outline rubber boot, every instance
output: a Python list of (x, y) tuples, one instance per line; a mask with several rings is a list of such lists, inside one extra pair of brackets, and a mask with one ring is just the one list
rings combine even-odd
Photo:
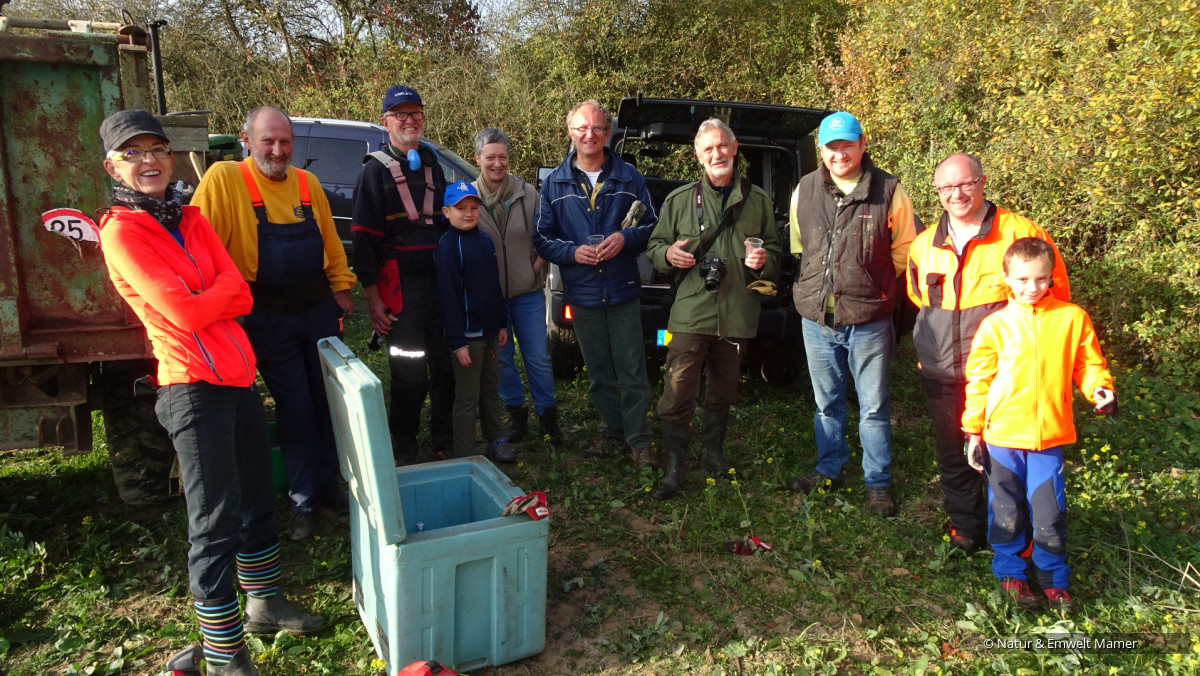
[(710, 411), (705, 411), (704, 418), (704, 435), (703, 439), (704, 447), (701, 463), (704, 468), (711, 472), (713, 477), (725, 481), (733, 481), (734, 475), (730, 472), (734, 468), (725, 458), (722, 451), (728, 420), (728, 412), (718, 413)]
[(281, 591), (277, 591), (272, 597), (259, 597), (247, 595), (245, 608), (244, 627), (246, 632), (258, 634), (274, 634), (282, 630), (297, 636), (306, 636), (320, 631), (326, 627), (326, 621), (321, 616), (307, 613), (288, 600)]
[(517, 456), (514, 448), (505, 438), (487, 442), (485, 453), (485, 457), (494, 462), (507, 463), (516, 462)]
[(526, 405), (509, 405), (504, 408), (509, 415), (505, 431), (505, 436), (509, 443), (518, 443), (522, 441), (528, 433), (528, 417)]
[(173, 676), (204, 676), (199, 665), (204, 656), (203, 650), (200, 646), (192, 645), (171, 656), (167, 661), (165, 669)]
[(684, 480), (686, 475), (685, 460), (687, 445), (688, 430), (687, 426), (670, 426), (664, 425), (663, 431), (664, 467), (663, 475), (655, 484), (651, 491), (652, 497), (662, 500), (672, 497)]
[(557, 418), (557, 408), (554, 406), (549, 406), (539, 415), (539, 435), (544, 437), (548, 436), (550, 444), (556, 448), (560, 447), (564, 440), (563, 434), (559, 426)]
[(260, 676), (260, 673), (252, 662), (250, 649), (244, 645), (239, 651), (235, 653), (230, 661), (223, 665), (215, 665), (209, 664), (207, 671), (208, 676)]

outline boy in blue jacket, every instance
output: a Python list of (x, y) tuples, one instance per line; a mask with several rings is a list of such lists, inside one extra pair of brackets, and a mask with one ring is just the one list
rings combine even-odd
[(487, 445), (485, 454), (489, 459), (499, 462), (515, 462), (515, 452), (504, 437), (501, 421), (501, 404), (498, 393), (498, 364), (496, 350), (507, 342), (507, 323), (506, 306), (499, 285), (499, 274), (494, 244), (488, 236), (477, 229), (481, 201), (475, 186), (461, 181), (446, 187), (443, 211), (451, 227), (441, 238), (434, 255), (447, 342), (454, 356), (455, 396), (453, 415), (453, 443), (455, 456), (460, 457), (475, 454), (475, 419), (479, 417)]

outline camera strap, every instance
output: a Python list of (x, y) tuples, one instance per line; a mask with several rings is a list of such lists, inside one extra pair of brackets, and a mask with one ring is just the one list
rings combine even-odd
[(703, 230), (703, 213), (702, 196), (703, 178), (695, 184), (695, 199), (697, 223), (701, 231), (700, 244), (693, 256), (698, 260), (703, 258), (720, 233), (728, 226), (733, 224), (739, 219), (744, 206), (749, 197), (751, 186), (749, 179), (744, 177), (740, 177), (742, 192), (742, 200), (730, 208), (725, 210), (721, 221), (717, 227), (709, 233), (707, 239)]
[[(743, 208), (749, 197), (752, 185), (748, 178), (741, 176), (740, 181), (742, 192), (742, 200), (729, 209), (725, 210), (718, 226), (707, 233), (703, 232), (704, 217), (702, 191), (705, 177), (695, 183), (694, 196), (697, 222), (701, 232), (700, 243), (693, 255), (698, 263), (702, 260), (715, 240), (726, 227), (735, 223), (740, 217)], [(663, 296), (663, 305), (669, 308), (674, 302), (683, 271), (678, 269), (672, 269), (669, 281), (672, 289)]]

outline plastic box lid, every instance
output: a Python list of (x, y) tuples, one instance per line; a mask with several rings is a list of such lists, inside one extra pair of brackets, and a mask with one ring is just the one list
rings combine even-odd
[(337, 337), (318, 340), (318, 348), (339, 455), (341, 471), (352, 493), (367, 515), (380, 543), (390, 545), (402, 543), (407, 536), (392, 452), (381, 382), (369, 368)]

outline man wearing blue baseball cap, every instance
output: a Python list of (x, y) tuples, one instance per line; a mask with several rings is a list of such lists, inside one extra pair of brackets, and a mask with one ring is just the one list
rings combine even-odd
[(848, 112), (836, 112), (823, 119), (818, 132), (822, 166), (801, 179), (792, 196), (790, 223), (792, 253), (803, 253), (792, 295), (799, 314), (816, 405), (814, 426), (817, 448), (817, 467), (807, 475), (794, 479), (790, 487), (797, 492), (839, 487), (844, 480), (843, 468), (850, 458), (846, 430), (846, 394), (852, 376), (859, 401), (859, 440), (863, 449), (863, 468), (869, 508), (887, 517), (896, 513), (889, 490), (891, 457), (889, 390), (891, 354), (895, 337), (892, 322), (897, 296), (904, 293), (901, 281), (916, 226), (912, 203), (897, 178), (875, 167), (865, 152), (866, 142), (860, 122)]
[(369, 154), (356, 183), (352, 220), (355, 270), (363, 287), (374, 332), (386, 338), (391, 376), (391, 406), (389, 420), (394, 456), (399, 464), (411, 463), (417, 455), (420, 411), (428, 391), (431, 408), (431, 441), (434, 451), (449, 456), (452, 446), (453, 375), (450, 356), (445, 347), (444, 325), (441, 313), (433, 253), (446, 227), (442, 209), (446, 181), (433, 150), (420, 145), (425, 120), (422, 101), (417, 91), (401, 84), (388, 89), (383, 98), (381, 123), (388, 132), (389, 147)]

